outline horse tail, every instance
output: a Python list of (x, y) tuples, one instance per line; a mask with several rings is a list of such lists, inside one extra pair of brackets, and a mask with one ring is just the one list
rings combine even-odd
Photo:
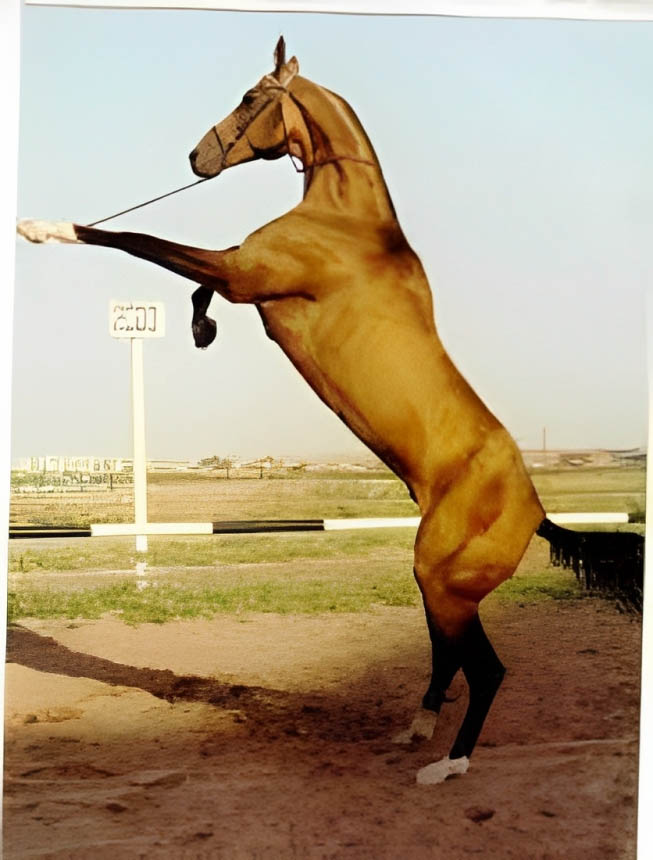
[(579, 581), (583, 581), (586, 588), (606, 590), (622, 598), (627, 604), (640, 611), (642, 607), (644, 563), (644, 535), (631, 532), (578, 531), (559, 526), (546, 517), (535, 532), (550, 543), (550, 558), (553, 565), (573, 569)]

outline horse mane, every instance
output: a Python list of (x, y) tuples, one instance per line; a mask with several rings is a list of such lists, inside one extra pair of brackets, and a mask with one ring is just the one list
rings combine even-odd
[(319, 153), (320, 159), (334, 159), (345, 156), (355, 157), (372, 161), (378, 166), (378, 160), (366, 132), (356, 114), (348, 103), (339, 95), (309, 80), (298, 75), (293, 80), (289, 88), (289, 94), (300, 111), (307, 128), (315, 154)]

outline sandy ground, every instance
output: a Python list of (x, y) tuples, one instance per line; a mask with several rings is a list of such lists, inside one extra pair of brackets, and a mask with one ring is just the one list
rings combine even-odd
[(414, 775), (420, 767), (446, 754), (465, 707), (465, 685), (459, 676), (451, 689), (461, 697), (444, 708), (434, 741), (406, 748), (394, 746), (389, 738), (408, 723), (428, 679), (429, 653), (420, 609), (384, 609), (356, 616), (288, 617), (266, 615), (130, 627), (110, 618), (92, 622), (27, 622), (9, 631), (6, 721), (5, 858), (261, 858), (457, 858), (476, 855), (486, 858), (634, 858), (639, 680), (640, 623), (598, 600), (528, 606), (487, 605), (484, 621), (508, 672), (467, 773), (438, 786), (417, 786)]

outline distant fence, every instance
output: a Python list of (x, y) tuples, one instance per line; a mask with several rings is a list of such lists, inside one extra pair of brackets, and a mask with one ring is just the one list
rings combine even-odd
[(575, 531), (569, 530), (550, 546), (550, 560), (553, 565), (573, 569), (577, 579), (589, 592), (601, 592), (614, 598), (627, 609), (641, 612), (643, 607), (644, 541), (643, 535), (633, 532)]
[[(270, 465), (264, 464), (256, 464), (221, 466), (189, 470), (192, 474), (206, 476), (221, 479), (268, 479), (318, 475), (328, 472), (330, 474), (336, 471), (345, 475), (352, 474), (364, 476), (366, 472), (375, 473), (385, 467), (381, 466), (377, 469), (357, 469), (353, 467), (348, 469), (341, 467), (336, 470), (332, 467), (326, 466), (320, 467), (304, 464), (291, 464), (277, 463)], [(388, 478), (394, 480), (394, 476)]]
[(81, 492), (85, 490), (100, 491), (104, 490), (123, 489), (133, 485), (133, 476), (131, 472), (27, 472), (23, 473), (12, 473), (11, 480), (11, 492), (15, 494), (27, 494)]

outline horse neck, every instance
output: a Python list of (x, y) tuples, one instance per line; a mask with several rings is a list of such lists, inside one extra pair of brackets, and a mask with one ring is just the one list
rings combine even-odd
[(291, 95), (301, 111), (304, 122), (302, 146), (302, 160), (305, 173), (304, 202), (324, 208), (346, 210), (348, 214), (382, 220), (395, 219), (395, 212), (375, 152), (360, 122), (349, 105), (338, 96), (299, 76), (294, 79), (290, 88)]

